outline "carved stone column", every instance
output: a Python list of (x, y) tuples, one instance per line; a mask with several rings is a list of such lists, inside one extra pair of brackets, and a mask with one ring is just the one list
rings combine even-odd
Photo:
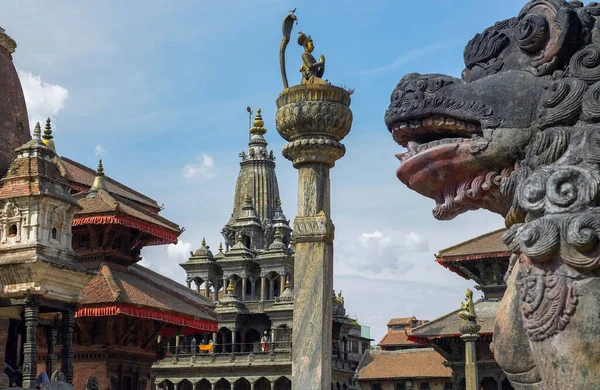
[(309, 390), (328, 389), (331, 385), (331, 364), (333, 265), (333, 249), (334, 227), (330, 217), (330, 191), (329, 172), (337, 160), (345, 154), (345, 148), (340, 142), (350, 131), (352, 120), (349, 93), (344, 89), (326, 84), (304, 84), (284, 89), (277, 100), (278, 111), (276, 117), (277, 130), (289, 143), (283, 147), (283, 154), (298, 170), (298, 214), (294, 221), (295, 255), (295, 288), (292, 345), (292, 388)]
[(74, 358), (73, 337), (75, 322), (73, 310), (67, 310), (62, 312), (62, 326), (63, 340), (61, 362), (61, 370), (65, 375), (67, 382), (72, 384), (73, 378), (73, 362)]
[(39, 318), (39, 296), (28, 296), (24, 309), (25, 331), (24, 357), (23, 366), (23, 388), (33, 388), (37, 377), (38, 347), (36, 337), (36, 330)]
[(266, 292), (266, 276), (261, 276), (261, 295), (260, 300), (265, 302), (267, 293)]
[(46, 362), (46, 373), (51, 376), (54, 371), (55, 363), (56, 359), (55, 352), (55, 346), (57, 338), (57, 332), (56, 328), (52, 327), (46, 327), (47, 349), (47, 354), (45, 364)]
[(241, 286), (242, 291), (241, 292), (241, 300), (244, 301), (246, 300), (246, 283), (247, 285), (246, 277), (244, 277), (240, 280), (242, 281)]
[(214, 289), (213, 297), (213, 301), (215, 304), (218, 300), (218, 295), (219, 285), (217, 279), (213, 280), (213, 291)]
[(231, 333), (231, 343), (232, 347), (231, 352), (234, 353), (236, 352), (236, 333), (237, 333), (236, 329), (233, 329)]
[(461, 338), (465, 343), (465, 370), (466, 390), (479, 390), (479, 383), (476, 356), (476, 347), (475, 343), (479, 338), (479, 331), (481, 326), (474, 321), (465, 324), (460, 327), (461, 334)]

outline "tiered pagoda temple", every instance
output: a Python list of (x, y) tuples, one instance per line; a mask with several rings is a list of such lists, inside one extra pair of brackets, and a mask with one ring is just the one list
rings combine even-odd
[[(217, 252), (213, 254), (205, 240), (182, 266), (187, 274), (188, 286), (214, 301), (219, 319), (219, 328), (210, 339), (204, 334), (188, 335), (169, 347), (170, 354), (153, 366), (157, 385), (164, 389), (193, 390), (224, 390), (229, 389), (252, 390), (275, 389), (280, 390), (291, 389), (291, 335), (293, 323), (293, 302), (294, 258), (292, 229), (283, 211), (280, 199), (273, 152), (267, 150), (264, 123), (259, 109), (253, 124), (247, 151), (241, 153), (240, 170), (235, 187), (233, 213), (222, 231), (225, 245), (220, 245)], [(337, 389), (355, 389), (353, 374), (363, 351), (370, 347), (370, 339), (361, 335), (361, 325), (346, 316), (343, 297), (340, 292), (334, 299), (333, 312), (333, 357), (332, 388)], [(265, 334), (268, 341), (264, 352), (261, 340)]]
[(152, 389), (154, 381), (151, 366), (170, 341), (189, 333), (210, 334), (218, 329), (213, 303), (199, 294), (138, 264), (143, 246), (175, 243), (183, 230), (158, 214), (161, 208), (154, 200), (104, 175), (101, 164), (96, 171), (57, 154), (49, 119), (42, 138), (39, 123), (30, 137), (24, 98), (11, 55), (17, 44), (0, 28), (0, 138), (4, 139), (0, 146), (0, 249), (0, 361), (23, 374), (23, 387), (30, 388), (41, 371), (74, 384), (75, 388), (84, 388), (86, 380), (93, 376), (101, 389)]
[[(477, 289), (483, 292), (483, 298), (474, 303), (477, 320), (481, 326), (480, 337), (476, 344), (476, 353), (478, 373), (481, 390), (508, 390), (512, 388), (490, 350), (496, 315), (506, 287), (504, 276), (508, 269), (510, 254), (500, 238), (506, 229), (501, 229), (480, 236), (440, 251), (436, 256), (437, 262), (465, 279), (475, 281)], [(465, 390), (465, 343), (460, 339), (462, 320), (458, 315), (460, 308), (441, 317), (410, 330), (408, 340), (432, 347), (447, 360), (447, 364), (452, 370), (452, 385), (454, 390)]]

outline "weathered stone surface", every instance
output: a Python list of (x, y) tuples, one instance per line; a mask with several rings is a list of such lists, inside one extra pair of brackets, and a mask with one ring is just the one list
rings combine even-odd
[(411, 74), (404, 77), (393, 91), (385, 120), (394, 139), (409, 151), (398, 156), (401, 162), (396, 174), (408, 187), (437, 201), (433, 216), (439, 219), (450, 219), (465, 211), (482, 208), (504, 215), (508, 229), (503, 238), (513, 256), (508, 275), (508, 286), (496, 323), (493, 348), (495, 356), (516, 389), (586, 389), (600, 386), (600, 255), (600, 126), (600, 36), (597, 29), (600, 6), (594, 2), (587, 4), (557, 0), (535, 0), (527, 3), (518, 16), (498, 23), (475, 36), (468, 44), (464, 53), (466, 67), (461, 80), (439, 74), (429, 75)]
[(316, 390), (331, 388), (331, 351), (333, 299), (333, 244), (334, 228), (330, 218), (330, 193), (329, 170), (345, 152), (345, 148), (340, 142), (350, 130), (353, 115), (349, 109), (350, 95), (345, 89), (323, 84), (304, 84), (283, 90), (277, 102), (278, 108), (276, 122), (278, 131), (289, 143), (283, 147), (283, 156), (292, 161), (298, 172), (298, 214), (294, 221), (295, 257), (295, 269), (292, 365), (292, 387), (298, 389)]

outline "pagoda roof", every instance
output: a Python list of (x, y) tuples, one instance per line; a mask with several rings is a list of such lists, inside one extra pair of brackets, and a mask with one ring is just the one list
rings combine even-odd
[[(463, 320), (458, 315), (460, 308), (445, 315), (410, 330), (408, 340), (418, 342), (422, 342), (433, 339), (452, 337), (458, 337), (461, 335), (460, 328), (463, 324)], [(474, 307), (477, 318), (477, 322), (481, 327), (480, 334), (492, 334), (494, 329), (496, 315), (501, 301), (493, 300), (481, 300), (474, 303)]]
[(437, 262), (442, 263), (456, 261), (472, 260), (485, 258), (502, 257), (507, 257), (511, 255), (508, 249), (502, 240), (502, 234), (507, 230), (503, 228), (490, 232), (441, 250), (436, 254)]
[[(59, 157), (57, 162), (62, 174), (68, 180), (71, 187), (77, 192), (87, 192), (94, 182), (96, 171), (84, 165), (65, 157)], [(107, 176), (106, 179), (107, 188), (110, 193), (118, 195), (134, 202), (153, 209), (158, 212), (161, 208), (155, 200), (141, 193), (136, 191), (125, 185)]]
[(403, 347), (416, 346), (420, 344), (409, 340), (406, 330), (389, 330), (382, 338), (378, 344), (381, 347), (394, 347), (398, 346)]
[(86, 286), (80, 293), (85, 297), (75, 317), (98, 317), (122, 314), (128, 316), (155, 320), (178, 326), (188, 327), (200, 331), (206, 331), (217, 332), (217, 319), (213, 311), (212, 302), (207, 298), (166, 277), (140, 265), (132, 265), (127, 267), (114, 264), (102, 264), (98, 274)]
[(143, 232), (153, 235), (157, 239), (146, 245), (159, 245), (164, 244), (177, 243), (177, 239), (181, 232), (178, 225), (162, 217), (153, 211), (143, 207), (117, 194), (112, 194), (108, 191), (101, 189), (97, 191), (96, 195), (91, 197), (85, 193), (81, 193), (74, 195), (78, 203), (82, 209), (76, 213), (73, 222), (73, 226), (92, 224), (117, 224), (126, 226), (137, 229)]
[(412, 316), (412, 317), (393, 318), (388, 321), (387, 326), (395, 326), (406, 325), (408, 326), (411, 322), (416, 321), (416, 317)]
[(438, 353), (430, 348), (389, 351), (367, 350), (356, 369), (357, 376), (357, 380), (383, 380), (429, 378), (451, 378), (452, 374), (450, 367), (444, 366), (445, 359)]

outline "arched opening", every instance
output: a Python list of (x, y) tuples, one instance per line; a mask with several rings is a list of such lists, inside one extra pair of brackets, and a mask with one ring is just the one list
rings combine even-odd
[(231, 390), (231, 385), (226, 379), (222, 378), (215, 384), (215, 390)]
[(16, 237), (18, 231), (17, 228), (16, 224), (14, 224), (10, 226), (9, 231), (8, 233), (9, 237)]
[(514, 389), (511, 384), (509, 380), (506, 377), (502, 383), (502, 390), (514, 390)]
[(255, 300), (255, 298), (252, 294), (252, 284), (248, 277), (244, 279), (246, 279), (245, 286), (245, 295), (247, 300)]
[(56, 240), (57, 238), (57, 230), (56, 228), (52, 228), (51, 233), (51, 238)]
[(192, 383), (185, 379), (179, 383), (177, 387), (177, 390), (193, 390), (193, 386)]
[(158, 385), (158, 389), (165, 390), (174, 390), (174, 386), (173, 383), (168, 380), (165, 380)]
[(490, 377), (485, 377), (481, 382), (481, 386), (479, 387), (483, 390), (497, 390), (497, 383), (494, 379)]
[(260, 377), (255, 383), (255, 390), (271, 390), (271, 386), (270, 381), (263, 377)]
[(336, 382), (335, 389), (337, 390), (341, 390), (341, 386), (339, 382)]
[(237, 380), (234, 385), (234, 390), (251, 390), (251, 386), (250, 382), (246, 379), (245, 378), (241, 378)]
[(196, 386), (196, 390), (212, 390), (212, 387), (210, 382), (206, 379), (202, 379), (202, 380), (198, 382)]
[(291, 390), (291, 380), (286, 377), (279, 377), (275, 382), (275, 390)]
[(245, 338), (245, 343), (243, 347), (243, 352), (260, 352), (260, 341), (261, 335), (257, 330), (252, 328), (246, 331)]
[(251, 247), (251, 238), (249, 236), (245, 235), (243, 235), (243, 242), (245, 247), (250, 249)]
[(232, 353), (232, 346), (231, 331), (227, 328), (221, 328), (217, 335), (217, 345), (215, 349), (215, 353)]

